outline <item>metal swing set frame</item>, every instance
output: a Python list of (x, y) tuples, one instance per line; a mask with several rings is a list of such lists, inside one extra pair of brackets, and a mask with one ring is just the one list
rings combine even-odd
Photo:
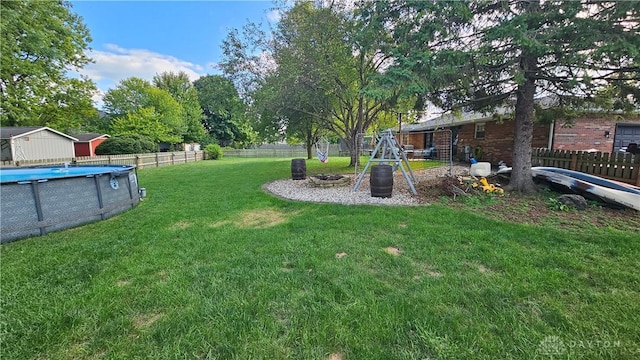
[(364, 177), (372, 163), (376, 163), (392, 165), (392, 169), (394, 173), (399, 167), (413, 194), (418, 195), (414, 185), (416, 179), (412, 171), (405, 153), (401, 149), (394, 135), (391, 130), (385, 130), (382, 134), (378, 142), (362, 172), (359, 175), (352, 191), (353, 192), (357, 191)]

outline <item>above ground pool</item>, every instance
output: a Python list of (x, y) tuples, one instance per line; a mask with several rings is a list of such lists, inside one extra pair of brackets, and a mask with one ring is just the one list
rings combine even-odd
[(105, 219), (134, 207), (140, 200), (139, 189), (134, 166), (124, 165), (94, 166), (76, 166), (63, 165), (59, 166), (20, 168), (6, 168), (0, 170), (0, 244), (22, 238), (37, 235), (43, 235), (48, 232), (67, 228), (94, 221)]

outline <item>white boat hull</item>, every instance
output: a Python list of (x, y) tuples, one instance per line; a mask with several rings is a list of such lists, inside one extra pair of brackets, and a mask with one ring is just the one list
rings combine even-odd
[[(640, 191), (636, 187), (621, 185), (620, 183), (597, 177), (590, 175), (557, 168), (539, 167), (532, 167), (532, 173), (533, 177), (544, 180), (552, 184), (559, 185), (574, 193), (584, 194), (588, 197), (593, 197), (601, 200), (607, 203), (631, 208), (640, 211)], [(511, 172), (511, 167), (498, 171), (498, 174), (506, 174)]]

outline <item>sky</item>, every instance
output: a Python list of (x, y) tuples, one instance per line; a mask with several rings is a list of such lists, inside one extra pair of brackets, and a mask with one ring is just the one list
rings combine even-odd
[(208, 1), (72, 1), (72, 11), (83, 18), (83, 22), (89, 29), (92, 39), (88, 54), (95, 62), (86, 66), (79, 72), (87, 76), (95, 82), (100, 92), (94, 99), (100, 108), (102, 95), (108, 90), (117, 86), (120, 80), (134, 76), (151, 81), (155, 74), (170, 71), (185, 71), (192, 81), (203, 75), (221, 73), (214, 67), (222, 58), (221, 44), (230, 29), (235, 28), (240, 29), (249, 21), (275, 24), (278, 20), (277, 14), (271, 1), (215, 1)]

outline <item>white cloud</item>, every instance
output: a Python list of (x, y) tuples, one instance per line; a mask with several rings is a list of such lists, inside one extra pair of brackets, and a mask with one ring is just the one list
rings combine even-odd
[(101, 92), (105, 92), (110, 88), (115, 87), (121, 80), (132, 77), (136, 77), (151, 81), (154, 75), (168, 71), (177, 72), (182, 71), (186, 73), (192, 81), (205, 74), (204, 70), (202, 66), (167, 55), (162, 54), (143, 49), (126, 49), (113, 44), (108, 44), (105, 51), (93, 50), (88, 52), (88, 56), (92, 58), (95, 62), (85, 66), (79, 73), (85, 75), (95, 82)]
[(279, 22), (282, 16), (281, 11), (277, 9), (274, 9), (267, 12), (266, 16), (269, 21), (273, 23), (275, 23)]

